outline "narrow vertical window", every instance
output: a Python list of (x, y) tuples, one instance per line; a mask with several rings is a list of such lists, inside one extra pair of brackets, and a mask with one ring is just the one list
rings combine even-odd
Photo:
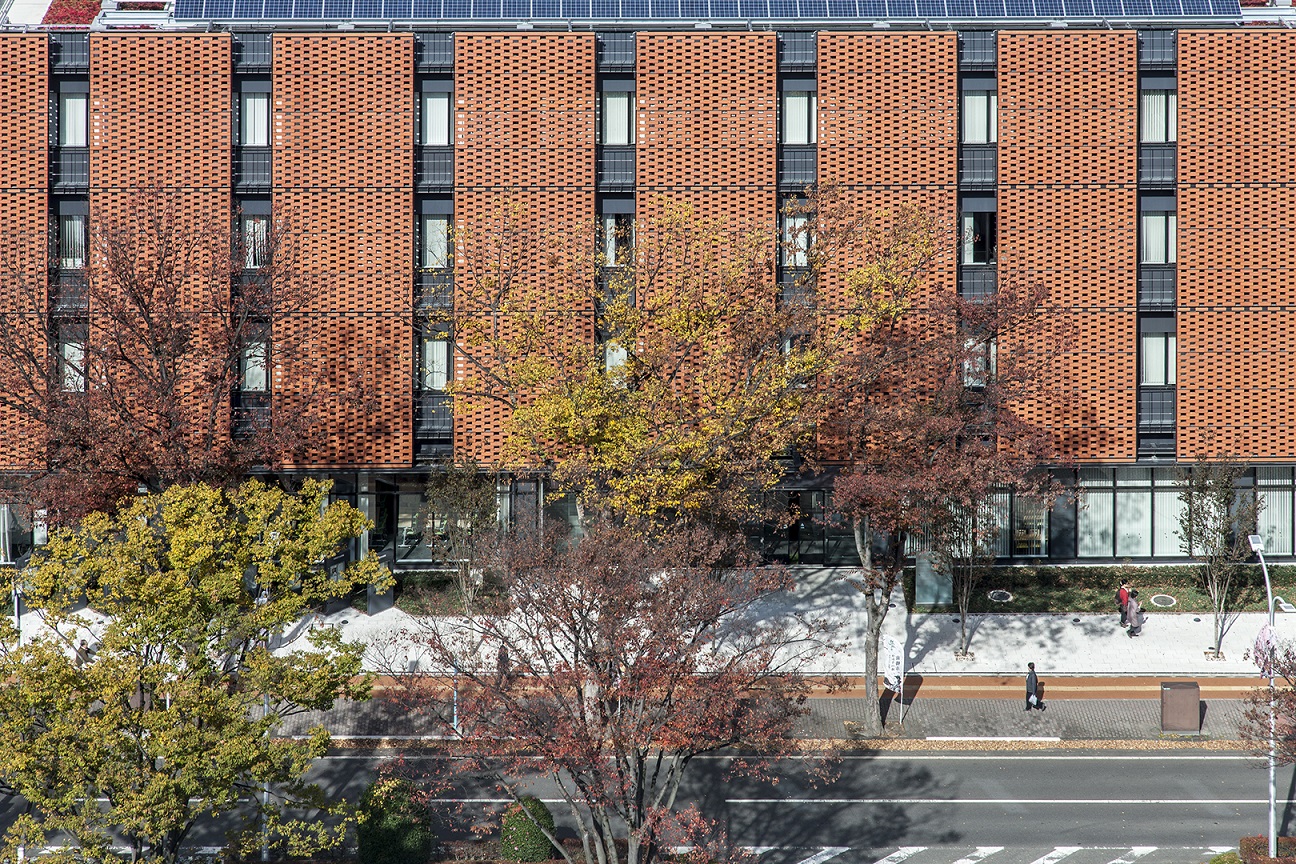
[(605, 373), (613, 373), (625, 366), (628, 359), (628, 352), (618, 341), (608, 341), (603, 345), (604, 367)]
[(247, 342), (243, 347), (240, 357), (240, 388), (245, 393), (267, 393), (269, 388), (268, 369), (268, 345), (266, 341), (257, 339)]
[(991, 144), (997, 142), (997, 92), (992, 90), (967, 90), (962, 93), (962, 144)]
[(242, 217), (241, 233), (245, 269), (252, 270), (260, 269), (269, 264), (269, 217), (258, 215), (251, 215)]
[(62, 147), (88, 147), (88, 93), (61, 93), (59, 97), (58, 130), (58, 144)]
[(782, 145), (811, 145), (817, 143), (817, 93), (809, 91), (785, 91), (782, 97)]
[(965, 353), (963, 365), (964, 386), (970, 389), (983, 389), (997, 372), (997, 345), (994, 338), (986, 340), (970, 339), (965, 342)]
[(1145, 90), (1140, 93), (1140, 143), (1173, 143), (1177, 141), (1177, 93), (1173, 90)]
[(634, 93), (630, 91), (607, 91), (602, 94), (602, 127), (601, 144), (609, 146), (629, 146), (635, 144), (634, 108)]
[(87, 241), (86, 234), (87, 220), (84, 214), (63, 214), (58, 217), (58, 255), (60, 270), (79, 270), (85, 268)]
[(270, 147), (269, 129), (270, 101), (270, 94), (266, 92), (245, 92), (240, 95), (239, 136), (239, 145), (247, 147)]
[(961, 263), (967, 265), (981, 265), (992, 264), (996, 262), (997, 231), (996, 212), (965, 212), (961, 217)]
[(808, 255), (811, 241), (808, 215), (801, 213), (783, 213), (782, 218), (782, 241), (781, 246), (782, 266), (792, 268), (804, 268), (808, 266)]
[(420, 254), (419, 267), (425, 271), (446, 269), (449, 265), (449, 247), (450, 221), (448, 217), (443, 215), (423, 215), (421, 223)]
[(623, 267), (633, 264), (633, 215), (625, 213), (603, 214), (601, 231), (603, 266), (610, 267)]
[(1172, 264), (1176, 262), (1176, 248), (1177, 218), (1175, 212), (1146, 212), (1141, 215), (1140, 263), (1155, 265)]
[(1141, 355), (1140, 384), (1147, 386), (1172, 386), (1176, 384), (1176, 334), (1172, 332), (1154, 332), (1141, 334)]
[(86, 388), (85, 359), (85, 342), (69, 339), (59, 341), (59, 378), (63, 392), (84, 392)]
[(422, 146), (441, 147), (451, 146), (451, 94), (447, 92), (423, 92), (422, 97), (422, 115), (420, 143)]
[(446, 333), (433, 331), (420, 334), (420, 387), (421, 391), (444, 392), (450, 375), (450, 344)]

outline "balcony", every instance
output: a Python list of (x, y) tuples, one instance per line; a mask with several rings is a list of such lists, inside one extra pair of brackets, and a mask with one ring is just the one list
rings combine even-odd
[(816, 183), (817, 175), (817, 149), (813, 146), (784, 145), (780, 148), (779, 163), (779, 177), (780, 187), (789, 191), (800, 191)]
[(1138, 32), (1138, 61), (1140, 69), (1174, 69), (1176, 62), (1176, 47), (1175, 30), (1147, 30)]
[(416, 51), (415, 56), (416, 70), (421, 73), (434, 72), (448, 72), (453, 70), (454, 58), (453, 35), (447, 32), (442, 33), (416, 33)]
[(414, 397), (414, 433), (416, 461), (425, 462), (445, 458), (453, 454), (453, 432), (454, 426), (452, 397), (441, 393), (416, 393)]
[(959, 152), (959, 179), (961, 187), (993, 187), (996, 181), (997, 165), (997, 146), (993, 144), (984, 145), (961, 145)]
[(975, 70), (994, 69), (996, 64), (996, 35), (994, 31), (988, 30), (959, 32), (959, 68), (965, 70)]
[(601, 72), (633, 72), (635, 67), (634, 32), (606, 32), (598, 35), (597, 69)]
[(635, 150), (633, 146), (603, 146), (599, 148), (598, 165), (599, 191), (633, 191), (635, 184)]
[(236, 73), (260, 73), (270, 71), (272, 63), (271, 33), (266, 32), (233, 34), (233, 68)]
[(56, 33), (51, 36), (50, 45), (50, 53), (51, 71), (57, 74), (87, 74), (89, 70), (89, 46), (87, 33)]
[(248, 393), (236, 390), (231, 395), (231, 435), (236, 438), (247, 438), (271, 428), (272, 420), (272, 402), (270, 394), (262, 392)]
[(1144, 144), (1139, 146), (1138, 159), (1138, 180), (1141, 188), (1161, 188), (1172, 187), (1176, 180), (1176, 144)]
[(454, 158), (453, 147), (420, 147), (418, 155), (417, 185), (421, 191), (432, 191), (450, 189), (454, 183)]
[(1140, 309), (1147, 310), (1172, 309), (1176, 303), (1176, 273), (1174, 265), (1141, 265), (1139, 269), (1138, 284), (1138, 304)]
[(62, 147), (57, 149), (53, 167), (54, 171), (52, 180), (54, 190), (60, 192), (88, 190), (89, 180), (89, 149), (78, 147)]
[(453, 308), (454, 286), (453, 270), (448, 269), (420, 271), (416, 275), (415, 301), (417, 310), (448, 310)]
[(809, 309), (813, 307), (815, 294), (813, 281), (809, 270), (804, 268), (785, 267), (780, 268), (778, 303), (780, 309)]
[(237, 149), (235, 172), (235, 183), (236, 189), (247, 191), (268, 189), (272, 182), (272, 161), (270, 147), (241, 147)]
[(57, 315), (73, 315), (83, 313), (88, 309), (88, 281), (83, 271), (57, 272), (52, 276), (50, 284), (50, 297), (52, 310)]
[(779, 34), (778, 58), (779, 72), (803, 72), (814, 71), (816, 64), (816, 34), (811, 31), (787, 31)]
[(996, 268), (992, 265), (965, 265), (960, 267), (959, 278), (959, 293), (962, 298), (973, 301), (982, 299), (993, 295), (996, 291), (997, 277)]

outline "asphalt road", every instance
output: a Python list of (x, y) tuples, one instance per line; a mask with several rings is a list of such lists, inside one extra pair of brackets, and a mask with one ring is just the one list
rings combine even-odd
[[(763, 848), (760, 864), (827, 864), (960, 862), (985, 860), (985, 864), (1122, 862), (1185, 862), (1205, 860), (1192, 850), (1235, 846), (1240, 836), (1264, 832), (1267, 818), (1267, 775), (1255, 758), (1217, 753), (1106, 751), (1099, 753), (888, 753), (842, 759), (836, 780), (816, 786), (808, 782), (804, 763), (792, 759), (778, 764), (778, 784), (728, 778), (726, 759), (701, 759), (691, 766), (681, 797), (727, 827), (732, 844)], [(350, 753), (319, 762), (313, 777), (335, 793), (358, 796), (384, 757)], [(455, 789), (444, 794), (445, 823), (482, 818), (497, 807), (501, 794), (488, 784), (460, 775)], [(1296, 771), (1289, 767), (1279, 771), (1279, 833), (1296, 832)], [(207, 825), (194, 832), (193, 846), (219, 844), (222, 827)], [(553, 786), (539, 779), (530, 790), (542, 798), (554, 799)], [(454, 766), (443, 759), (414, 757), (413, 763), (443, 769)], [(0, 801), (0, 822), (7, 824), (14, 814), (15, 802)], [(554, 806), (560, 825), (565, 821), (561, 809)]]

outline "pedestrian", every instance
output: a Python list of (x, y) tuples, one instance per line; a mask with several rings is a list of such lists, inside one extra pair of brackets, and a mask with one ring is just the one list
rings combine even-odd
[(1131, 590), (1127, 607), (1127, 617), (1129, 624), (1129, 628), (1128, 633), (1131, 638), (1141, 635), (1141, 631), (1145, 617), (1141, 605), (1137, 599), (1139, 594), (1138, 590)]
[(1127, 605), (1129, 600), (1130, 592), (1129, 585), (1127, 580), (1122, 580), (1116, 596), (1117, 604), (1120, 612), (1121, 620), (1121, 626), (1124, 627), (1128, 624)]
[(81, 667), (90, 661), (91, 651), (86, 640), (81, 639), (75, 651), (75, 658), (76, 666)]
[(495, 686), (501, 688), (507, 686), (510, 669), (510, 662), (508, 650), (505, 644), (501, 642), (497, 655), (497, 670)]
[(1043, 709), (1042, 702), (1039, 697), (1039, 685), (1034, 662), (1028, 663), (1028, 674), (1026, 677), (1026, 706), (1025, 710), (1029, 711), (1033, 708)]

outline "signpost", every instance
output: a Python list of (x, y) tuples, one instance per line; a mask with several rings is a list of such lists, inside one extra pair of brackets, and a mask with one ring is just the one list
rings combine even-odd
[(884, 681), (887, 687), (896, 693), (900, 706), (900, 724), (903, 725), (904, 713), (904, 687), (906, 674), (903, 644), (893, 636), (885, 636), (883, 645), (884, 675)]

